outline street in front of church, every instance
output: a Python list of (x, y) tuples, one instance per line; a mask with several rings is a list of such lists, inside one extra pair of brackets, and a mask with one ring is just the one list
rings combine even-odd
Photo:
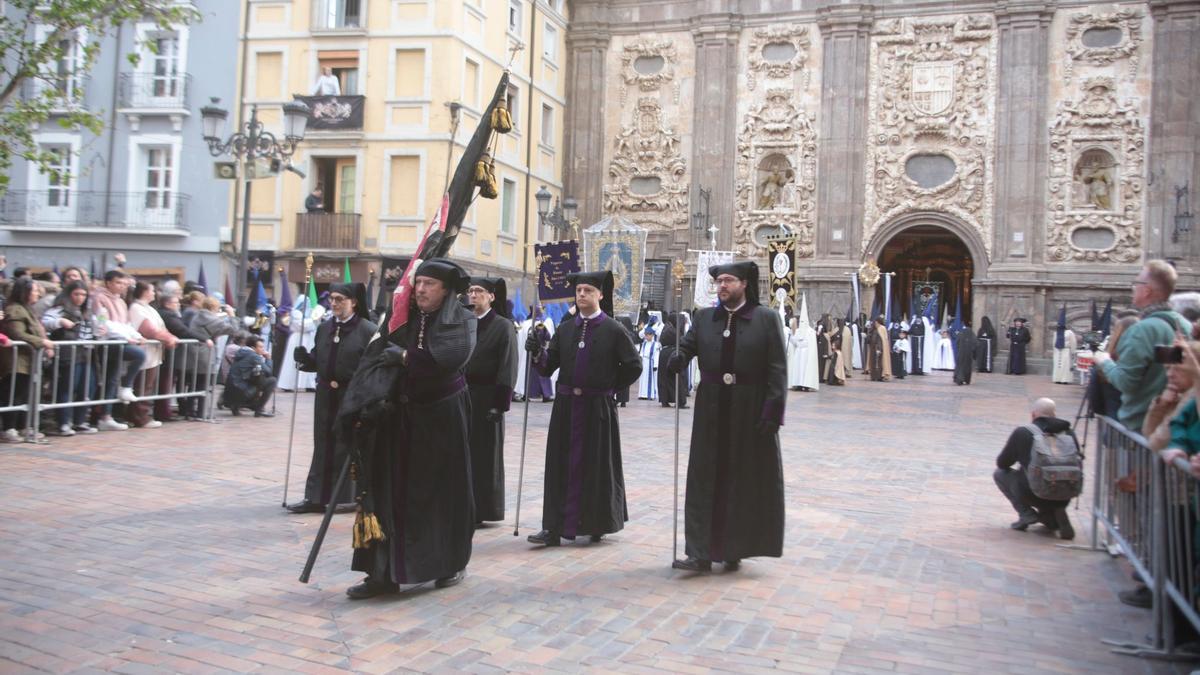
[[(971, 388), (954, 387), (947, 372), (874, 384), (860, 374), (845, 387), (790, 393), (782, 439), (787, 514), (784, 558), (746, 560), (740, 571), (693, 575), (671, 570), (674, 411), (636, 399), (620, 412), (629, 515), (626, 529), (595, 543), (534, 550), (524, 540), (540, 526), (544, 444), (550, 404), (531, 403), (520, 535), (513, 537), (523, 406), (516, 403), (506, 419), (507, 522), (478, 530), (465, 582), (437, 591), (429, 584), (390, 597), (351, 602), (343, 592), (361, 578), (349, 569), (352, 514), (337, 515), (309, 585), (296, 581), (321, 517), (290, 515), (281, 508), (291, 395), (281, 395), (275, 419), (218, 417), (218, 424), (180, 422), (160, 431), (133, 431), (0, 447), (0, 672), (165, 672), (615, 671), (620, 672), (987, 672), (1168, 673), (1177, 667), (1110, 653), (1101, 638), (1141, 641), (1150, 630), (1150, 612), (1121, 605), (1116, 592), (1133, 586), (1125, 562), (1089, 549), (1092, 528), (1086, 499), (1070, 512), (1078, 534), (1072, 549), (1037, 525), (1024, 533), (1008, 529), (1015, 514), (991, 481), (995, 457), (1012, 427), (1028, 421), (1028, 403), (1041, 395), (1057, 399), (1060, 416), (1073, 420), (1083, 390), (1036, 376), (978, 375)], [(300, 395), (289, 499), (300, 496), (311, 450), (311, 394)], [(680, 537), (691, 409), (681, 411)]]

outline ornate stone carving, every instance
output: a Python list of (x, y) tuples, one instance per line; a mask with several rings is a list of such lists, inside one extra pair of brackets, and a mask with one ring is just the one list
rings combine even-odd
[[(1066, 51), (1069, 57), (1064, 64), (1064, 82), (1070, 85), (1073, 75), (1073, 66), (1076, 61), (1102, 66), (1110, 65), (1121, 59), (1129, 59), (1129, 79), (1136, 77), (1139, 60), (1139, 49), (1142, 43), (1141, 27), (1143, 12), (1139, 9), (1122, 9), (1115, 12), (1098, 14), (1086, 13), (1076, 13), (1070, 17), (1066, 31)], [(1084, 33), (1094, 29), (1113, 29), (1122, 31), (1121, 41), (1111, 46), (1087, 46), (1084, 42)]]
[(663, 109), (655, 96), (640, 97), (632, 122), (624, 127), (614, 141), (614, 155), (608, 167), (609, 182), (604, 189), (604, 213), (609, 214), (622, 214), (644, 226), (657, 226), (664, 229), (688, 226), (689, 210), (685, 160), (680, 149), (681, 137), (674, 127), (667, 126), (663, 119)]
[(745, 113), (738, 137), (736, 169), (735, 202), (738, 213), (733, 246), (741, 256), (759, 255), (766, 248), (761, 236), (766, 233), (790, 233), (800, 235), (796, 250), (797, 258), (813, 257), (813, 218), (815, 210), (817, 138), (812, 119), (792, 101), (793, 90), (789, 88), (767, 89), (765, 100)]
[[(777, 79), (786, 78), (799, 70), (804, 76), (801, 87), (807, 86), (807, 73), (805, 69), (810, 44), (807, 27), (794, 25), (774, 25), (755, 29), (751, 35), (747, 67), (747, 87), (753, 91), (757, 85), (757, 77)], [(793, 55), (788, 59), (773, 58), (764, 51), (775, 45), (782, 46), (790, 46)]]
[[(1080, 99), (1061, 101), (1051, 126), (1048, 187), (1047, 260), (1051, 262), (1137, 262), (1142, 256), (1141, 222), (1144, 204), (1144, 131), (1139, 110), (1134, 100), (1118, 103), (1113, 78), (1095, 77), (1084, 81)], [(1079, 245), (1078, 234), (1081, 229), (1087, 234), (1105, 230), (1113, 236), (1105, 248), (1086, 248)]]
[[(873, 234), (888, 221), (912, 211), (939, 211), (953, 216), (978, 231), (990, 255), (993, 205), (994, 103), (996, 96), (996, 39), (990, 16), (973, 15), (924, 19), (895, 19), (878, 22), (874, 29), (870, 66), (871, 90), (866, 168), (865, 230), (861, 244), (865, 251)], [(944, 155), (953, 161), (952, 175), (943, 182), (924, 180), (925, 188), (905, 170), (909, 159), (924, 155)]]
[[(620, 92), (622, 105), (626, 103), (628, 87), (635, 87), (640, 91), (645, 93), (657, 91), (674, 81), (674, 99), (678, 102), (679, 93), (678, 84), (675, 80), (675, 66), (679, 62), (675, 44), (670, 40), (661, 40), (637, 39), (624, 46), (622, 57), (621, 75), (623, 83)], [(649, 63), (661, 62), (661, 67), (655, 70), (643, 72), (638, 66), (639, 58)]]

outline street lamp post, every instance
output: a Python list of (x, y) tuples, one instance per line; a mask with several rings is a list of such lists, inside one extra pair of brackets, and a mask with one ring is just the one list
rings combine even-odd
[(303, 137), (310, 114), (308, 106), (296, 100), (283, 105), (284, 121), (284, 137), (281, 142), (272, 132), (266, 131), (257, 116), (257, 105), (252, 106), (250, 120), (223, 141), (225, 123), (230, 113), (219, 106), (220, 99), (212, 97), (210, 105), (202, 107), (203, 135), (212, 156), (217, 157), (228, 154), (243, 163), (244, 189), (241, 240), (235, 292), (238, 298), (227, 298), (226, 302), (238, 308), (239, 313), (245, 313), (244, 305), (238, 301), (246, 284), (246, 273), (248, 266), (249, 225), (252, 181), (259, 160), (270, 160), (270, 171), (276, 172), (281, 165), (303, 177), (302, 173), (291, 167), (290, 159)]
[(545, 185), (542, 185), (535, 195), (540, 225), (544, 227), (548, 225), (553, 228), (560, 239), (564, 238), (570, 233), (578, 240), (579, 219), (576, 217), (578, 205), (577, 201), (570, 197), (565, 198), (560, 204), (556, 198), (552, 209), (551, 202), (553, 197)]

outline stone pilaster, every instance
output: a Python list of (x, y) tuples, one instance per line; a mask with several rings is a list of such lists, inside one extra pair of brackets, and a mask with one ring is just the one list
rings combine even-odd
[[(1045, 222), (1048, 122), (1049, 25), (1054, 11), (1043, 1), (1001, 3), (995, 14), (998, 34), (998, 73), (996, 114), (995, 211), (992, 251), (995, 263), (1039, 263), (1043, 261)], [(1034, 340), (1033, 353), (1040, 353), (1039, 332)]]
[(1149, 130), (1147, 218), (1144, 230), (1148, 258), (1164, 257), (1178, 259), (1181, 270), (1195, 271), (1200, 254), (1200, 232), (1194, 232), (1177, 242), (1171, 241), (1176, 210), (1176, 187), (1190, 185), (1190, 205), (1193, 213), (1200, 209), (1200, 108), (1200, 0), (1152, 0), (1150, 4), (1154, 25), (1152, 75), (1153, 86)]
[[(694, 20), (692, 29), (695, 51), (695, 70), (694, 115), (691, 169), (693, 190), (700, 186), (712, 190), (710, 205), (711, 220), (720, 228), (717, 238), (717, 248), (725, 250), (732, 248), (734, 222), (734, 172), (736, 155), (738, 46), (741, 25), (739, 16), (728, 14), (699, 16)], [(707, 244), (709, 234), (692, 229), (692, 247), (698, 248)]]
[(603, 214), (603, 185), (606, 172), (604, 164), (605, 148), (605, 88), (607, 80), (606, 62), (610, 39), (607, 28), (602, 26), (572, 28), (567, 38), (568, 58), (563, 138), (565, 147), (564, 194), (575, 198), (579, 203), (578, 216), (585, 227), (599, 220)]
[(864, 212), (864, 172), (869, 84), (870, 33), (873, 11), (870, 5), (842, 5), (822, 8), (817, 13), (823, 43), (822, 88), (818, 158), (816, 253), (817, 259), (857, 261), (861, 246)]

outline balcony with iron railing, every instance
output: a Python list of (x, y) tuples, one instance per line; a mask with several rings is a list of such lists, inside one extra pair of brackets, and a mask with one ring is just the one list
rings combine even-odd
[(191, 196), (171, 191), (121, 192), (117, 193), (78, 191), (68, 188), (51, 188), (40, 190), (9, 190), (0, 197), (0, 227), (12, 229), (96, 229), (118, 231), (136, 231), (156, 233), (186, 233), (189, 229), (187, 214)]
[(361, 213), (334, 213), (317, 212), (313, 213), (297, 213), (294, 250), (316, 249), (321, 250), (355, 251), (359, 250), (361, 223)]
[(362, 131), (365, 96), (359, 95), (315, 95), (311, 96), (293, 95), (294, 100), (302, 102), (308, 106), (310, 114), (306, 129), (306, 133), (327, 132)]
[(121, 108), (128, 108), (148, 110), (187, 110), (191, 75), (182, 73), (165, 75), (145, 72), (121, 73), (119, 99)]

